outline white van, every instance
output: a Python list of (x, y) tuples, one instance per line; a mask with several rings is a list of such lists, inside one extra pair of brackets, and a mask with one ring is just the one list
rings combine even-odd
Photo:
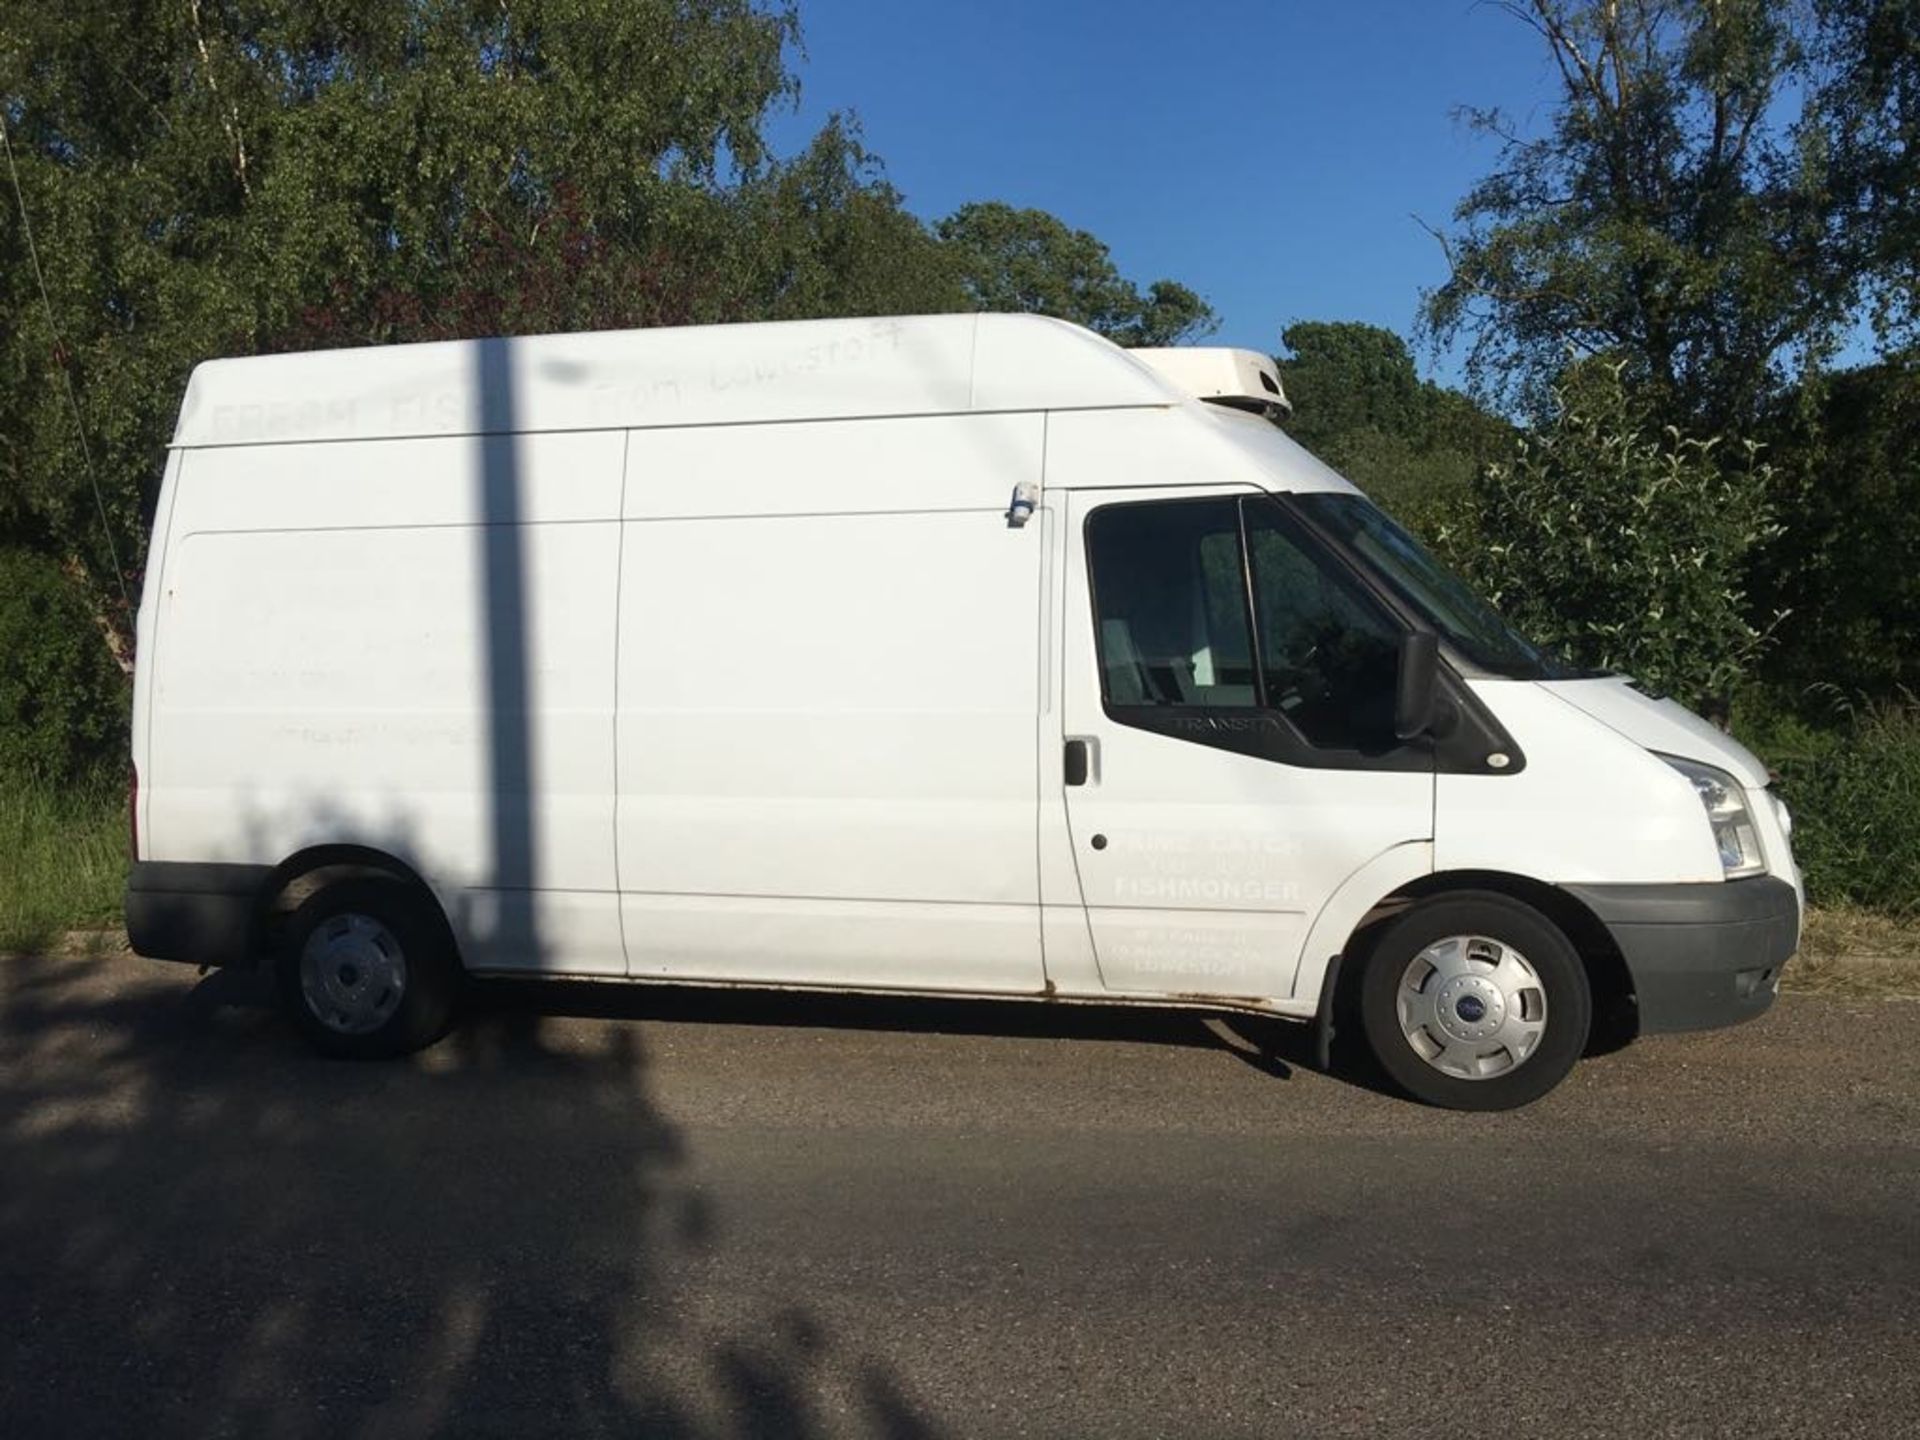
[(305, 1033), (330, 1053), (396, 1054), (441, 1033), (463, 972), (1225, 1007), (1332, 1027), (1340, 994), (1387, 1074), (1425, 1101), (1488, 1110), (1526, 1103), (1565, 1075), (1600, 1020), (1625, 1012), (1640, 1032), (1722, 1025), (1763, 1012), (1797, 943), (1802, 899), (1785, 814), (1755, 757), (1710, 725), (1620, 677), (1576, 674), (1520, 637), (1362, 494), (1287, 438), (1263, 413), (1283, 398), (1267, 358), (1231, 350), (1125, 351), (1079, 328), (1037, 317), (969, 315), (606, 333), (273, 356), (202, 364), (189, 383), (158, 504), (138, 630), (129, 934), (141, 954), (211, 965), (268, 962)]

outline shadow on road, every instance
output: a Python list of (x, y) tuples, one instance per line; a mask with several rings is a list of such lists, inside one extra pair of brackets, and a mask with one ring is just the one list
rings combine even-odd
[(525, 1013), (595, 1019), (810, 1028), (1114, 1042), (1225, 1050), (1277, 1079), (1289, 1079), (1294, 1068), (1313, 1065), (1313, 1037), (1306, 1026), (1257, 1016), (1136, 1006), (815, 992), (771, 989), (604, 983), (557, 980), (491, 980), (471, 986), (466, 1014), (480, 1020)]
[(218, 973), (186, 991), (113, 960), (14, 959), (0, 973), (0, 1409), (7, 1434), (603, 1434), (669, 1436), (864, 1434), (905, 1437), (934, 1433), (880, 1357), (847, 1351), (809, 1314), (805, 1296), (731, 1296), (730, 1320), (703, 1318), (697, 1286), (678, 1283), (715, 1243), (722, 1222), (696, 1188), (675, 1181), (683, 1144), (651, 1104), (639, 1027), (554, 1025), (548, 1010), (485, 1003), (448, 1039), (411, 1063), (371, 1066), (320, 1061), (263, 1008), (254, 976)]

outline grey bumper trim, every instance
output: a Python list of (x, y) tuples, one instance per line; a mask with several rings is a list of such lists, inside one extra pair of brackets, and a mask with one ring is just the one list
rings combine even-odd
[(1798, 897), (1791, 885), (1775, 876), (1694, 884), (1572, 885), (1562, 888), (1588, 906), (1615, 939), (1634, 983), (1642, 1033), (1706, 1029), (1738, 1023), (1764, 1012), (1772, 1004), (1781, 970), (1797, 948), (1800, 918)]
[(210, 966), (243, 965), (252, 959), (253, 925), (262, 891), (273, 873), (272, 867), (252, 865), (135, 861), (130, 869), (125, 896), (126, 921), (130, 946), (140, 955)]

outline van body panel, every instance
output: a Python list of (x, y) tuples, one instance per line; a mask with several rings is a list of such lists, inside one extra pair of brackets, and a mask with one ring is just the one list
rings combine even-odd
[[(223, 532), (400, 529), (495, 523), (548, 524), (612, 520), (619, 514), (624, 437), (616, 433), (566, 433), (344, 441), (264, 447), (216, 447), (185, 451), (191, 478), (179, 497), (179, 538), (207, 530)], [(505, 481), (512, 494), (495, 500), (512, 511), (490, 512), (488, 486)]]
[(1472, 679), (1466, 683), (1524, 749), (1526, 765), (1518, 773), (1440, 774), (1436, 785), (1435, 869), (1504, 872), (1557, 884), (1654, 881), (1721, 882), (1725, 872), (1690, 782), (1650, 752), (1597, 721), (1541, 684), (1529, 681)]
[(626, 482), (619, 512), (628, 521), (906, 514), (957, 511), (992, 513), (1004, 517), (1015, 482), (1039, 482), (1044, 416), (1028, 414), (900, 417), (873, 420), (660, 429), (633, 432), (627, 441)]
[[(613, 645), (619, 540), (620, 435), (561, 435), (273, 447), (270, 466), (246, 449), (186, 451), (178, 476), (157, 626), (164, 655), (153, 699), (151, 774), (144, 776), (152, 859), (274, 864), (309, 847), (353, 843), (393, 855), (431, 879), (473, 967), (623, 974), (613, 853)], [(489, 638), (499, 607), (501, 544), (511, 545), (521, 664), (507, 671)], [(510, 474), (526, 520), (489, 524), (488, 477)]]
[(1046, 986), (1040, 959), (1038, 908), (1030, 905), (960, 904), (755, 895), (639, 893), (624, 897), (623, 916), (632, 954), (629, 975), (636, 979), (815, 985), (976, 994), (1007, 993), (1041, 994)]
[[(1085, 784), (1065, 788), (1071, 837), (1100, 974), (1110, 991), (1273, 999), (1290, 998), (1309, 923), (1348, 879), (1384, 853), (1433, 838), (1433, 770), (1324, 769), (1284, 763), (1114, 721), (1105, 708), (1085, 531), (1104, 507), (1239, 497), (1236, 488), (1074, 491), (1069, 500), (1065, 554), (1064, 699), (1060, 742), (1083, 736), (1096, 752)], [(1049, 476), (1067, 478), (1055, 469), (1050, 435)]]
[[(1804, 877), (1792, 853), (1790, 834), (1784, 819), (1786, 807), (1778, 802), (1770, 791), (1748, 790), (1749, 809), (1768, 863), (1768, 873), (1787, 882), (1794, 890), (1804, 911), (1805, 899)], [(1796, 941), (1799, 933), (1796, 925)]]
[(1099, 974), (1085, 908), (1073, 836), (1067, 819), (1062, 710), (1066, 664), (1063, 625), (1076, 623), (1067, 592), (1069, 538), (1077, 539), (1067, 507), (1070, 491), (1048, 490), (1031, 523), (1040, 526), (1043, 541), (1040, 700), (1036, 729), (1039, 806), (1037, 844), (1038, 881), (1042, 908), (1043, 947), (1049, 984), (1061, 993), (1091, 995), (1107, 993)]
[(172, 443), (180, 447), (679, 426), (710, 426), (982, 412), (1176, 405), (1188, 399), (1176, 386), (1117, 347), (1077, 326), (1040, 316), (952, 314), (598, 332), (291, 353), (204, 362), (190, 378)]
[(1209, 446), (1251, 468), (1250, 477), (1270, 491), (1297, 494), (1320, 493), (1361, 494), (1349, 480), (1332, 469), (1283, 430), (1259, 416), (1242, 411), (1201, 404), (1184, 411), (1192, 426), (1206, 434)]
[(1292, 992), (1297, 1000), (1318, 1002), (1331, 960), (1343, 952), (1360, 924), (1375, 907), (1408, 885), (1434, 872), (1434, 847), (1429, 840), (1398, 845), (1379, 854), (1351, 875), (1333, 892), (1313, 918), (1294, 978)]
[(1265, 419), (1247, 413), (1191, 402), (1175, 407), (1055, 413), (1048, 420), (1048, 485), (1078, 490), (1240, 485), (1264, 491), (1358, 493), (1352, 485)]
[[(618, 856), (630, 974), (649, 976), (823, 981), (1036, 991), (1043, 987), (1036, 846), (1044, 526), (1009, 527), (1005, 509), (1012, 484), (1040, 482), (1041, 415), (729, 428), (691, 449), (684, 433), (636, 432), (631, 439), (619, 614)], [(699, 516), (675, 516), (672, 493), (694, 464), (723, 477)], [(778, 924), (792, 925), (794, 944), (778, 944)]]
[(138, 861), (145, 853), (145, 839), (149, 834), (147, 781), (153, 772), (151, 738), (154, 684), (159, 673), (160, 617), (164, 604), (164, 578), (174, 499), (184, 455), (177, 451), (169, 453), (157, 498), (147, 564), (143, 575), (140, 605), (135, 617), (135, 656), (130, 715), (130, 760), (135, 788), (130, 819), (134, 852), (130, 858)]
[[(1094, 998), (1115, 994), (1106, 985), (1101, 975), (1085, 908), (1079, 901), (1077, 881), (1071, 904), (1045, 904), (1042, 908), (1042, 936), (1048, 993), (1069, 997)], [(1054, 806), (1061, 814), (1064, 821), (1064, 806)]]
[(1647, 695), (1627, 676), (1608, 675), (1576, 680), (1538, 682), (1546, 690), (1647, 750), (1693, 759), (1726, 770), (1751, 789), (1762, 789), (1769, 783), (1768, 771), (1755, 755), (1726, 732), (1669, 698)]
[(1762, 761), (1733, 737), (1670, 699), (1648, 695), (1625, 676), (1599, 676), (1588, 679), (1540, 683), (1540, 687), (1648, 753), (1675, 755), (1724, 770), (1744, 787), (1749, 811), (1770, 874), (1789, 884), (1804, 906), (1804, 878), (1794, 859), (1781, 810), (1767, 789), (1770, 777)]

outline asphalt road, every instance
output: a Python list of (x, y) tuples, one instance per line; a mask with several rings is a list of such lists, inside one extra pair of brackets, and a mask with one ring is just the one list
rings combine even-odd
[(311, 1059), (240, 978), (120, 958), (0, 961), (0, 1435), (407, 1435), (1891, 1435), (1920, 1433), (1920, 1004), (1789, 999), (1744, 1031), (1654, 1041), (1586, 1062), (1560, 1091), (1526, 1112), (1485, 1118), (1433, 1112), (1306, 1069), (1285, 1035), (1182, 1016), (923, 1003), (687, 996), (588, 988), (495, 995), (454, 1037), (412, 1063), (367, 1067)]

